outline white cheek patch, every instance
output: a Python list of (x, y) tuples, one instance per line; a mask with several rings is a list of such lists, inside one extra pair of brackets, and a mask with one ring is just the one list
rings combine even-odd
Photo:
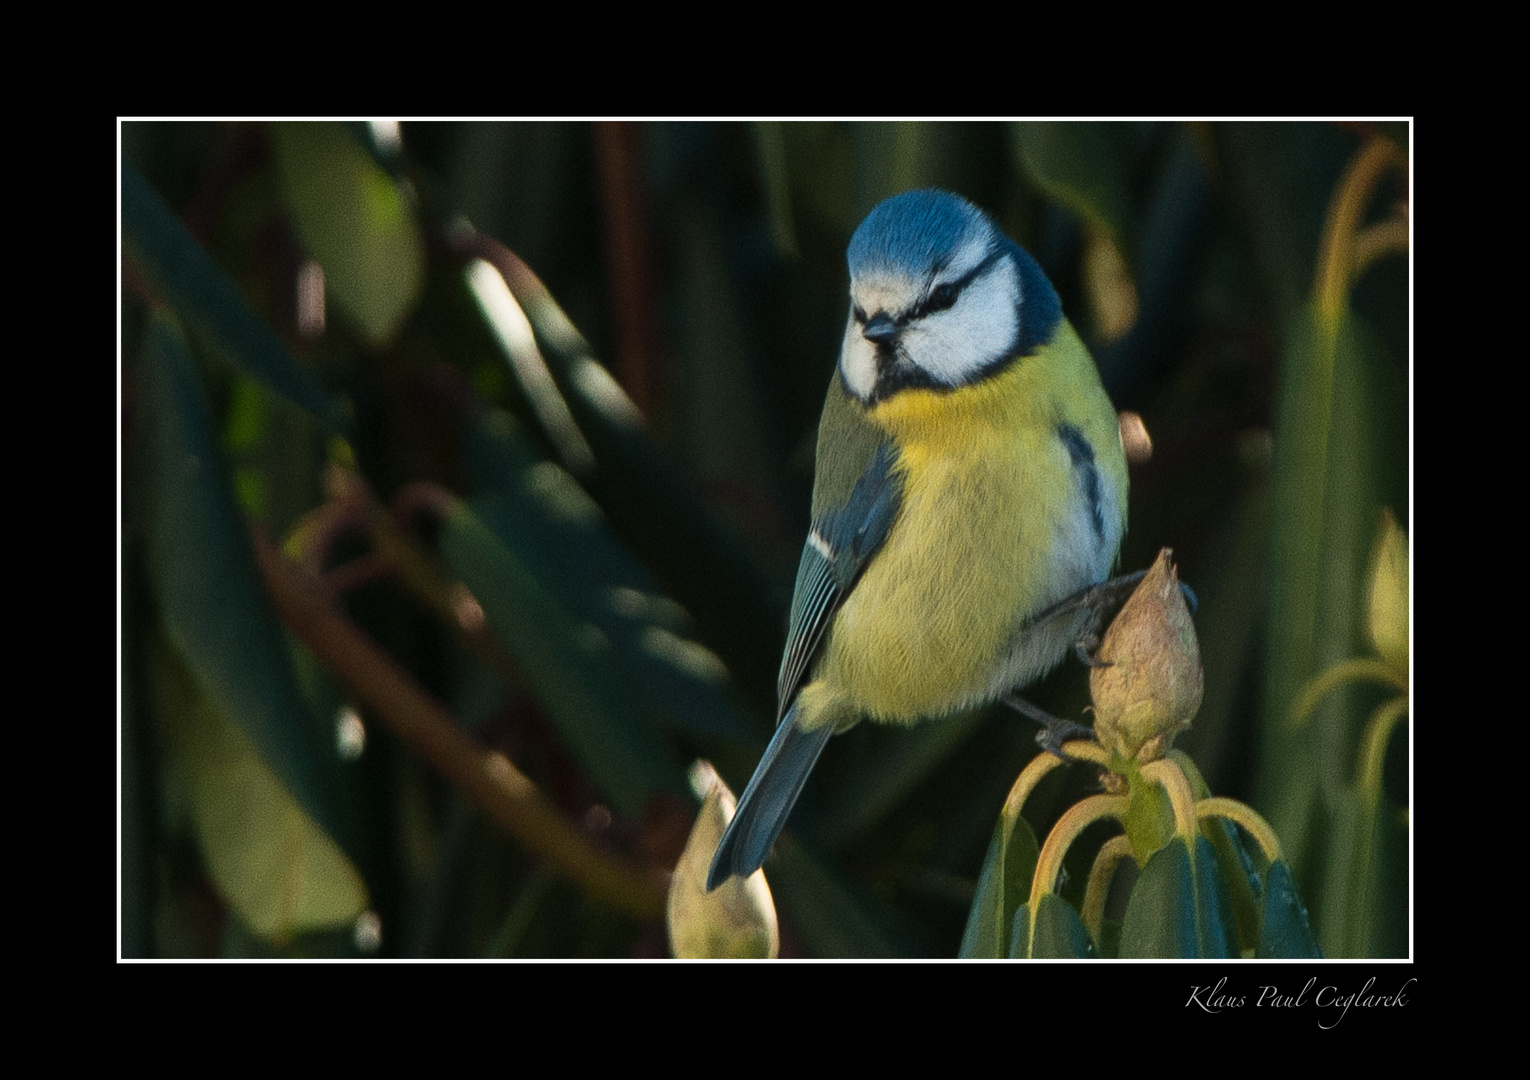
[[(901, 361), (920, 368), (936, 384), (951, 387), (964, 386), (1005, 356), (1017, 338), (1022, 297), (1018, 271), (1011, 258), (1001, 255), (963, 287), (953, 307), (908, 320), (898, 335), (897, 353)], [(852, 282), (852, 307), (868, 315), (880, 314), (907, 318), (934, 284), (959, 281), (995, 255), (988, 235), (973, 236), (954, 252), (934, 283), (880, 272)], [(845, 332), (839, 366), (847, 388), (862, 401), (870, 401), (878, 384), (878, 346), (865, 338), (852, 310)]]
[(938, 382), (948, 386), (962, 386), (993, 362), (1000, 359), (1016, 340), (1019, 325), (1020, 285), (1017, 271), (1010, 258), (1001, 258), (986, 272), (967, 284), (954, 306), (911, 323), (902, 336), (903, 354)]
[(846, 329), (840, 361), (841, 374), (849, 390), (862, 401), (870, 400), (877, 378), (877, 350), (875, 345), (864, 337), (852, 314)]

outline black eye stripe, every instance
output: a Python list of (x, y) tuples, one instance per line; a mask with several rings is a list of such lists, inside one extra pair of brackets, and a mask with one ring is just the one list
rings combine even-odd
[(960, 278), (937, 285), (910, 311), (908, 317), (917, 319), (952, 307), (968, 285), (997, 261), (1003, 254), (1002, 249), (996, 249)]

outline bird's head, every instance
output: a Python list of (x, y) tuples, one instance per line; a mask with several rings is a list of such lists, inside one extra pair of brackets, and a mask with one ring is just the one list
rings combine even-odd
[(1037, 265), (974, 205), (947, 192), (925, 189), (894, 196), (877, 205), (854, 232), (848, 250), (851, 306), (839, 368), (848, 391), (869, 406), (912, 387), (947, 391), (984, 379), (1049, 335), (1058, 317), (1057, 297)]

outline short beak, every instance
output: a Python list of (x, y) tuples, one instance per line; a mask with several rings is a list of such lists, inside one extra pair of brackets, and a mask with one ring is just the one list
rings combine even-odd
[(862, 331), (864, 337), (869, 340), (880, 345), (887, 345), (898, 336), (899, 328), (890, 317), (885, 314), (878, 314), (869, 320)]

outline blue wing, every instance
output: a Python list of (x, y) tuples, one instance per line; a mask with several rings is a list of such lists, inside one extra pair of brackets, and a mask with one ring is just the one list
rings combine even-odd
[(902, 501), (902, 477), (893, 470), (894, 452), (890, 444), (882, 443), (844, 506), (827, 512), (814, 522), (801, 556), (793, 598), (787, 641), (778, 680), (778, 723), (789, 708), (837, 610), (887, 536)]
[(837, 611), (866, 566), (884, 542), (902, 502), (902, 478), (894, 469), (894, 452), (889, 443), (880, 445), (867, 469), (857, 481), (845, 505), (822, 514), (814, 524), (803, 550), (794, 591), (787, 642), (778, 681), (778, 728), (738, 803), (737, 811), (718, 846), (708, 875), (707, 888), (712, 890), (732, 873), (745, 878), (761, 865), (780, 832), (810, 772), (834, 728), (825, 723), (808, 732), (798, 727), (795, 699)]

